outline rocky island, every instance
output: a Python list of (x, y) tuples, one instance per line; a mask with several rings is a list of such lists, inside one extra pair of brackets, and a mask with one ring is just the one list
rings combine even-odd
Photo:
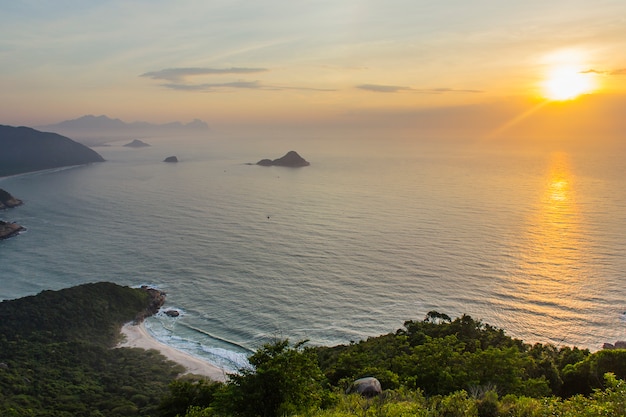
[(54, 168), (92, 163), (105, 161), (101, 155), (91, 149), (68, 138), (55, 133), (43, 132), (27, 127), (16, 127), (0, 125), (0, 175), (5, 176)]
[(136, 139), (131, 142), (124, 145), (122, 146), (127, 147), (137, 148), (144, 147), (149, 147), (150, 145), (138, 139)]
[(22, 226), (16, 223), (7, 222), (0, 220), (0, 240), (9, 238), (16, 235), (21, 231), (26, 230)]
[(257, 161), (257, 165), (266, 166), (272, 166), (295, 167), (301, 167), (308, 166), (311, 164), (300, 156), (296, 151), (290, 151), (282, 157), (277, 159), (272, 160), (268, 159), (263, 159), (258, 162)]
[(175, 156), (168, 156), (170, 157), (166, 157), (163, 162), (170, 163), (174, 163), (178, 162), (178, 158)]
[(3, 209), (16, 207), (23, 204), (24, 203), (20, 200), (14, 197), (8, 192), (2, 189), (0, 189), (0, 209)]

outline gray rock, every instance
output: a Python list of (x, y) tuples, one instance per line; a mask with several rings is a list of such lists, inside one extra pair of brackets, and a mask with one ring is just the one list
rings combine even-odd
[(365, 377), (354, 381), (351, 385), (346, 391), (346, 394), (357, 393), (367, 398), (372, 398), (382, 393), (382, 388), (380, 382), (376, 378), (372, 377)]

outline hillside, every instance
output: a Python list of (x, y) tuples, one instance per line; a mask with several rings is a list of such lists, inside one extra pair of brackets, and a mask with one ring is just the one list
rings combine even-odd
[(144, 289), (134, 289), (110, 283), (83, 284), (59, 291), (45, 291), (35, 296), (0, 302), (0, 416), (106, 416), (153, 415), (162, 395), (166, 394), (168, 385), (183, 369), (153, 351), (126, 348), (112, 349), (119, 337), (119, 330), (122, 324), (150, 313), (158, 308), (160, 293)]
[(22, 173), (75, 165), (81, 165), (94, 162), (100, 162), (105, 161), (98, 153), (87, 147), (68, 138), (55, 133), (43, 132), (27, 127), (16, 127), (0, 125), (0, 167), (0, 177)]

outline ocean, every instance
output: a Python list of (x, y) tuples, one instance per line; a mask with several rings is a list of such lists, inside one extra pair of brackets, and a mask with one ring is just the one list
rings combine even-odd
[[(623, 152), (522, 149), (460, 142), (436, 145), (398, 140), (344, 140), (337, 138), (296, 140), (217, 137), (191, 139), (141, 138), (153, 146), (139, 149), (124, 148), (121, 141), (96, 149), (107, 162), (1, 178), (0, 187), (26, 202), (22, 207), (0, 212), (0, 218), (20, 223), (29, 230), (17, 237), (0, 241), (0, 299), (12, 299), (89, 282), (109, 281), (128, 286), (151, 285), (167, 292), (166, 308), (180, 311), (179, 318), (160, 313), (146, 321), (147, 329), (159, 340), (232, 371), (244, 365), (246, 356), (264, 343), (281, 337), (316, 345), (343, 344), (399, 330), (406, 320), (422, 320), (431, 309), (456, 317), (466, 313), (525, 341), (600, 349), (603, 343), (626, 339), (626, 159)], [(279, 157), (293, 149), (312, 164), (304, 168), (263, 167), (245, 164)], [(170, 154), (179, 157), (176, 164), (161, 162)]]

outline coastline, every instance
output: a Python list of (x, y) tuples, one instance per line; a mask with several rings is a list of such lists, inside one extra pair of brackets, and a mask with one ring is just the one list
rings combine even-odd
[(144, 323), (136, 324), (130, 322), (123, 325), (121, 329), (123, 339), (115, 348), (127, 347), (134, 348), (139, 348), (147, 350), (154, 349), (170, 360), (183, 366), (187, 370), (183, 374), (191, 374), (204, 376), (214, 381), (225, 382), (227, 378), (227, 374), (225, 370), (220, 368), (194, 356), (171, 347), (159, 341), (150, 335), (145, 327)]

